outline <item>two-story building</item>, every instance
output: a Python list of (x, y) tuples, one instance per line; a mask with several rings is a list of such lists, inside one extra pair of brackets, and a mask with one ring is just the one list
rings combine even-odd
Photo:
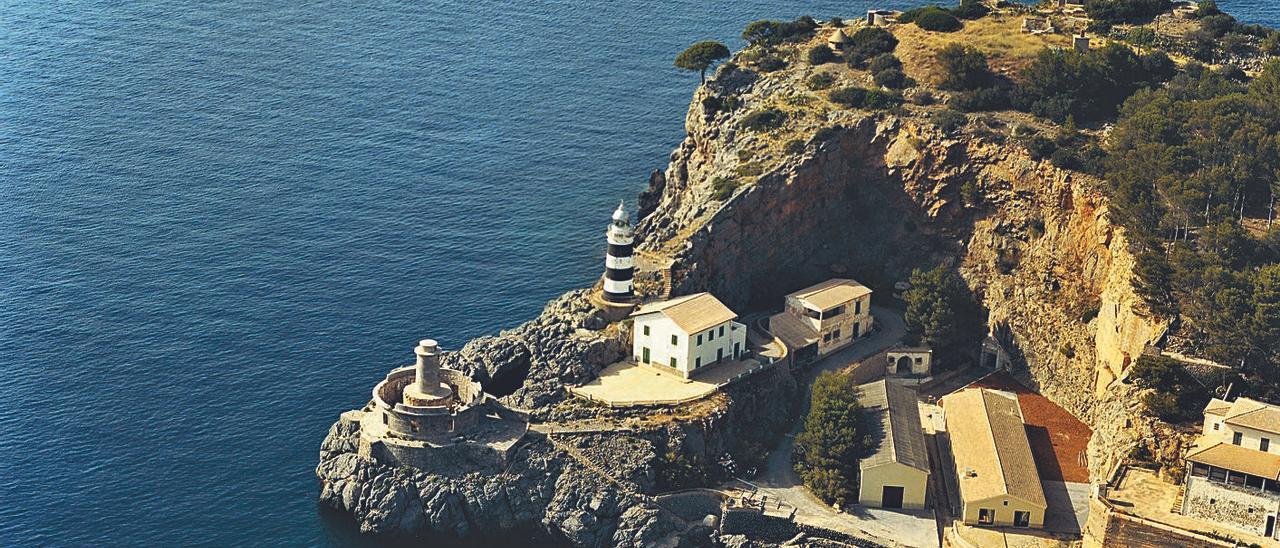
[(686, 379), (705, 369), (724, 362), (741, 358), (746, 349), (746, 326), (735, 321), (737, 315), (711, 294), (704, 292), (642, 306), (631, 315), (633, 319), (633, 357), (637, 362), (652, 365), (679, 375)]
[(1248, 533), (1274, 539), (1280, 538), (1276, 523), (1280, 510), (1280, 407), (1240, 396), (1233, 402), (1215, 398), (1205, 407), (1202, 434), (1185, 458), (1186, 471), (1183, 492), (1182, 514), (1217, 523)]
[(769, 330), (781, 339), (801, 361), (826, 355), (849, 344), (854, 340), (868, 333), (872, 326), (871, 304), (870, 299), (872, 291), (864, 285), (849, 279), (835, 278), (800, 290), (785, 296), (784, 311), (769, 317)]

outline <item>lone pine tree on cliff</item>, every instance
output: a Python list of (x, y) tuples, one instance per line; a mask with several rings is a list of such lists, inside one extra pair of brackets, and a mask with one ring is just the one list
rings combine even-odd
[(702, 83), (705, 83), (705, 73), (713, 64), (730, 56), (730, 51), (725, 45), (716, 41), (708, 40), (695, 43), (681, 53), (675, 58), (674, 65), (681, 69), (700, 72)]

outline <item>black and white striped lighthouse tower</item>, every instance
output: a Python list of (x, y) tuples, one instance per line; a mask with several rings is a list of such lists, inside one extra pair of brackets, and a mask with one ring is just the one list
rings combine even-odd
[(603, 278), (603, 296), (605, 301), (616, 303), (627, 303), (632, 301), (634, 296), (633, 279), (634, 271), (633, 248), (634, 234), (622, 202), (612, 216), (612, 221), (607, 232), (608, 249), (606, 257), (606, 268)]

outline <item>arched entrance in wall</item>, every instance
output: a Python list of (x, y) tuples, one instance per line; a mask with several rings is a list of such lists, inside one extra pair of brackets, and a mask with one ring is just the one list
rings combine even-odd
[(896, 366), (896, 370), (898, 374), (909, 373), (912, 371), (911, 366), (911, 357), (904, 355), (898, 358)]

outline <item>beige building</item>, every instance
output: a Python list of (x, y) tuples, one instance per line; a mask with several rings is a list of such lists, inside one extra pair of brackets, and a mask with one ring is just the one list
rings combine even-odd
[(738, 360), (746, 350), (746, 326), (735, 321), (737, 315), (712, 295), (704, 292), (642, 306), (630, 316), (634, 319), (633, 332), (633, 357), (637, 362), (653, 365), (679, 375), (687, 379), (704, 369), (726, 361)]
[(1224, 525), (1241, 531), (1274, 539), (1280, 538), (1277, 529), (1277, 517), (1280, 513), (1280, 446), (1280, 407), (1241, 396), (1231, 403), (1214, 397), (1205, 408), (1202, 434), (1185, 458), (1187, 470), (1185, 477), (1181, 512), (1185, 515)]
[(947, 432), (952, 448), (962, 508), (962, 521), (969, 525), (1027, 527), (1042, 528), (1047, 504), (1025, 429), (1023, 417), (1016, 395), (1006, 392), (988, 389), (966, 389), (942, 398)]
[(915, 390), (884, 379), (859, 386), (859, 402), (868, 415), (867, 423), (878, 429), (873, 434), (876, 440), (875, 452), (859, 461), (859, 504), (889, 508), (925, 509), (927, 487), (930, 468), (920, 418), (919, 406)]
[(792, 349), (800, 360), (822, 356), (845, 346), (870, 331), (873, 321), (871, 314), (870, 289), (854, 280), (835, 278), (785, 296), (784, 312), (771, 316), (769, 322), (770, 330)]

